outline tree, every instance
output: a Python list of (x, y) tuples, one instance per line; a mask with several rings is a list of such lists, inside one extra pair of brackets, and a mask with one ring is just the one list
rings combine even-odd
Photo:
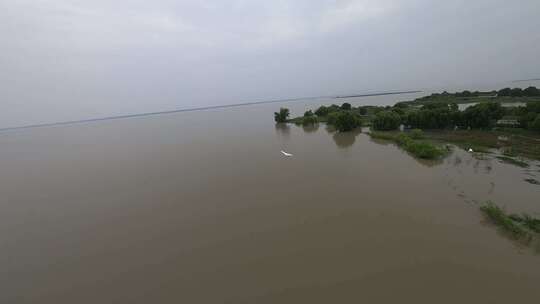
[(335, 125), (335, 124), (340, 113), (341, 112), (331, 112), (333, 113), (329, 113), (327, 117), (327, 123), (330, 125)]
[(468, 127), (477, 128), (486, 128), (490, 126), (492, 122), (496, 120), (501, 118), (504, 114), (504, 110), (499, 103), (495, 102), (483, 102), (467, 108), (462, 114), (463, 124)]
[(344, 110), (351, 110), (351, 104), (349, 103), (344, 103), (341, 105), (341, 109)]
[(530, 101), (532, 102), (527, 102), (526, 107), (527, 112), (529, 112), (540, 113), (540, 101)]
[(313, 113), (311, 110), (309, 110), (304, 113), (304, 117), (302, 119), (301, 124), (304, 126), (312, 125), (318, 123), (318, 119)]
[(511, 89), (509, 88), (506, 88), (499, 90), (497, 94), (499, 96), (510, 96), (511, 93)]
[(519, 117), (518, 121), (521, 127), (528, 128), (532, 128), (533, 122), (536, 118), (537, 117), (537, 113), (533, 112), (529, 112)]
[(361, 121), (359, 117), (357, 115), (347, 111), (348, 112), (339, 112), (336, 116), (335, 120), (334, 125), (338, 131), (343, 132), (345, 132), (353, 130), (360, 126), (361, 126)]
[(531, 122), (529, 126), (530, 129), (540, 132), (540, 114), (538, 114), (534, 120), (534, 121)]
[(523, 96), (533, 97), (536, 96), (540, 96), (540, 90), (533, 86), (531, 86), (523, 90)]
[(329, 113), (340, 111), (341, 108), (339, 108), (341, 107), (335, 104), (332, 104), (332, 105), (328, 107)]
[(324, 106), (320, 106), (315, 112), (316, 115), (320, 117), (323, 116), (327, 116), (330, 111), (328, 107)]
[(373, 127), (377, 130), (393, 130), (397, 129), (400, 125), (401, 124), (401, 120), (400, 115), (392, 111), (384, 111), (377, 113), (373, 121)]
[(510, 96), (513, 97), (521, 97), (523, 94), (523, 92), (521, 88), (513, 88), (512, 90), (511, 88)]
[(289, 109), (285, 108), (280, 108), (279, 112), (275, 112), (274, 114), (274, 118), (277, 123), (282, 123), (286, 122), (288, 117), (289, 117), (290, 113), (289, 114)]
[(367, 113), (367, 108), (365, 107), (360, 107), (359, 110), (359, 114), (362, 115), (366, 115)]

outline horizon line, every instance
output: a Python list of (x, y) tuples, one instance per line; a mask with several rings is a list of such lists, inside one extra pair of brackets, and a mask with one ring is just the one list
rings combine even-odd
[(329, 98), (340, 99), (356, 97), (363, 97), (389, 95), (393, 95), (415, 93), (424, 92), (421, 90), (410, 90), (408, 91), (395, 91), (361, 94), (351, 95), (317, 96), (292, 98), (261, 101), (247, 102), (223, 105), (217, 105), (189, 108), (141, 113), (118, 115), (94, 118), (56, 122), (35, 124), (0, 128), (0, 132), (25, 129), (66, 125), (87, 123), (110, 120), (134, 118), (138, 117), (153, 116), (178, 113), (184, 112), (201, 111), (224, 108), (228, 108), (263, 104), (283, 102), (293, 102), (301, 100), (305, 100), (321, 98)]

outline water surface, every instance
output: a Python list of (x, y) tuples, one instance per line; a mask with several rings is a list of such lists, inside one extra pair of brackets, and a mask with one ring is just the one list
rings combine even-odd
[[(477, 205), (491, 199), (513, 212), (540, 212), (540, 187), (522, 181), (529, 177), (539, 178), (538, 167), (523, 169), (458, 151), (441, 162), (420, 162), (390, 143), (372, 140), (360, 131), (337, 135), (323, 124), (307, 128), (273, 124), (272, 112), (285, 105), (296, 115), (321, 104), (345, 102), (323, 99), (292, 103), (260, 105), (4, 132), (0, 134), (0, 239), (0, 303), (377, 303), (492, 303), (533, 301), (539, 298), (540, 258), (534, 250), (509, 241), (483, 220)], [(396, 95), (353, 99), (352, 104), (391, 104), (400, 99)], [(295, 154), (290, 158), (282, 157), (280, 149)]]

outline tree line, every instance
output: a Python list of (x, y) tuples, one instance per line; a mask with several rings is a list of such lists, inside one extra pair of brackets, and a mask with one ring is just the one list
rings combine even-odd
[[(275, 121), (279, 123), (292, 122), (303, 125), (308, 125), (320, 122), (325, 122), (336, 127), (337, 131), (344, 132), (360, 127), (364, 121), (370, 121), (372, 126), (376, 130), (396, 130), (402, 125), (417, 129), (452, 129), (456, 128), (469, 129), (487, 129), (496, 126), (498, 120), (506, 116), (510, 116), (519, 123), (519, 127), (540, 132), (540, 101), (528, 99), (525, 107), (502, 107), (501, 103), (493, 100), (481, 102), (468, 107), (464, 110), (459, 110), (458, 105), (450, 99), (442, 98), (419, 104), (407, 102), (400, 102), (392, 106), (367, 106), (353, 107), (348, 102), (341, 105), (321, 106), (314, 111), (306, 111), (302, 117), (289, 119), (289, 109), (281, 108), (279, 112), (274, 113)], [(524, 97), (533, 97), (540, 96), (540, 90), (535, 87), (529, 87), (525, 89), (513, 88), (505, 88), (498, 91), (488, 92), (475, 92), (465, 91), (452, 94), (446, 92), (433, 94), (429, 96), (478, 96), (489, 93), (499, 96)]]

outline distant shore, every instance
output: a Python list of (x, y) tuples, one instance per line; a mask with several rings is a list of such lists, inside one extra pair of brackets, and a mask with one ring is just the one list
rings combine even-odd
[(374, 96), (391, 95), (405, 94), (416, 93), (420, 93), (424, 91), (418, 90), (413, 90), (412, 91), (408, 91), (388, 92), (381, 93), (363, 94), (348, 95), (340, 96), (335, 96), (335, 98), (345, 98), (364, 97)]
[(110, 116), (85, 119), (56, 122), (35, 124), (0, 128), (0, 132), (24, 129), (67, 125), (89, 123), (109, 120), (124, 119), (149, 116), (171, 114), (184, 112), (201, 111), (225, 108), (237, 107), (254, 105), (287, 102), (293, 102), (305, 100), (324, 98), (339, 98), (362, 97), (372, 96), (391, 95), (411, 93), (422, 92), (420, 91), (405, 91), (401, 92), (386, 92), (354, 95), (350, 96), (319, 96), (303, 97), (283, 99), (277, 99), (262, 101), (247, 102), (223, 105), (214, 105), (199, 107), (150, 112)]

